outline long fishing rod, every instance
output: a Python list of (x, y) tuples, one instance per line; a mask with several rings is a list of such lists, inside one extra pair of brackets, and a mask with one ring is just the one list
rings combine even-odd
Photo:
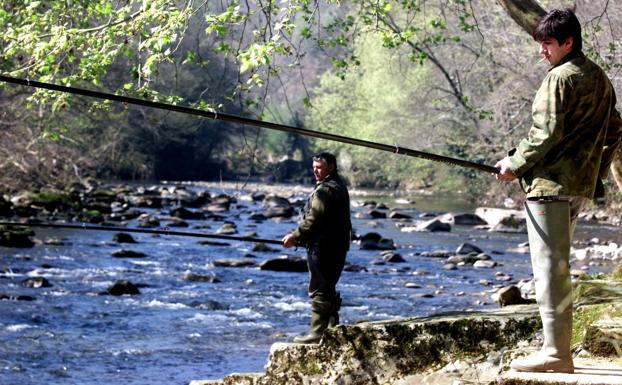
[(0, 81), (21, 85), (80, 95), (159, 109), (206, 117), (210, 119), (245, 124), (279, 131), (292, 133), (375, 149), (434, 161), (446, 163), (490, 173), (496, 173), (500, 171), (495, 167), (474, 162), (401, 147), (396, 144), (390, 145), (333, 134), (296, 127), (253, 119), (235, 115), (201, 110), (187, 107), (112, 94), (66, 86), (52, 84), (26, 79), (22, 79), (0, 75)]
[(251, 237), (234, 236), (230, 235), (187, 232), (173, 231), (166, 229), (149, 229), (131, 228), (108, 226), (98, 226), (70, 224), (44, 223), (32, 223), (10, 222), (0, 222), (0, 226), (44, 227), (45, 228), (61, 228), (85, 230), (104, 231), (127, 232), (168, 235), (175, 236), (195, 237), (204, 238), (211, 238), (234, 241), (258, 242), (265, 243), (282, 245), (281, 241), (270, 239), (266, 239)]

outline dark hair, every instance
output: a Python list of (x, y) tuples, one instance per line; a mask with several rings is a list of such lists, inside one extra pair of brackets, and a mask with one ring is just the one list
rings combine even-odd
[(581, 27), (580, 23), (572, 9), (559, 10), (558, 8), (550, 11), (539, 20), (533, 32), (532, 36), (536, 41), (541, 42), (550, 38), (555, 38), (560, 45), (564, 43), (568, 37), (573, 37), (573, 51), (578, 52), (582, 50), (582, 44)]
[(316, 154), (313, 156), (313, 160), (316, 161), (322, 161), (326, 162), (327, 165), (332, 165), (335, 167), (335, 171), (337, 167), (336, 158), (333, 154), (332, 154), (328, 152), (323, 152)]

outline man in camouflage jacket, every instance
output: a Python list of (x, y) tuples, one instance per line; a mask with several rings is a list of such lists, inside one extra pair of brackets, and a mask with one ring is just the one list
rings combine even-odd
[(297, 229), (283, 238), (283, 247), (305, 246), (307, 250), (307, 261), (310, 277), (308, 292), (312, 302), (311, 330), (305, 337), (296, 337), (293, 341), (301, 343), (315, 343), (319, 341), (324, 330), (339, 323), (338, 311), (341, 303), (341, 298), (336, 290), (336, 286), (344, 267), (346, 255), (350, 245), (351, 231), (349, 194), (346, 185), (337, 172), (336, 158), (331, 153), (321, 153), (313, 157), (313, 173), (316, 180), (316, 186), (305, 205), (303, 219)]
[(527, 195), (525, 207), (536, 295), (543, 326), (543, 346), (539, 352), (524, 359), (512, 361), (511, 368), (521, 371), (538, 371), (573, 372), (574, 368), (570, 349), (572, 326), (572, 297), (569, 270), (569, 252), (577, 216), (586, 202), (593, 198), (597, 182), (606, 177), (614, 155), (619, 147), (622, 134), (622, 121), (616, 107), (616, 94), (604, 71), (582, 53), (581, 26), (572, 10), (552, 10), (538, 22), (533, 37), (540, 45), (540, 54), (552, 65), (536, 94), (532, 108), (532, 125), (526, 138), (503, 159), (495, 164), (499, 171), (496, 178), (507, 182), (518, 178)]

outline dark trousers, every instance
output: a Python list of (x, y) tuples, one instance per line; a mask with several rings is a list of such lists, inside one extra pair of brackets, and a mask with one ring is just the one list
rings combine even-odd
[(321, 297), (330, 300), (336, 296), (336, 286), (345, 265), (346, 252), (339, 253), (335, 253), (321, 249), (318, 245), (311, 245), (307, 251), (307, 261), (310, 277), (308, 291), (310, 298)]

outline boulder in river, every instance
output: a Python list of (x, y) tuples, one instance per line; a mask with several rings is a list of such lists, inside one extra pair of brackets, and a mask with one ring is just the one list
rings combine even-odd
[(394, 244), (392, 239), (384, 238), (378, 233), (374, 232), (369, 232), (359, 238), (360, 249), (369, 250), (392, 250), (396, 248)]
[(458, 246), (456, 250), (456, 254), (468, 254), (473, 252), (477, 253), (481, 253), (484, 251), (483, 250), (476, 246), (472, 244), (465, 242)]
[(34, 246), (34, 243), (30, 237), (35, 233), (30, 229), (19, 229), (12, 227), (0, 226), (0, 246), (19, 248), (29, 248)]
[(254, 252), (273, 252), (278, 251), (277, 249), (273, 248), (262, 242), (256, 242), (253, 247), (252, 250)]
[(523, 298), (520, 289), (516, 286), (512, 285), (510, 286), (504, 287), (499, 290), (492, 296), (493, 300), (497, 301), (501, 307), (512, 305), (534, 303), (535, 301)]
[(245, 258), (241, 259), (217, 259), (213, 261), (212, 262), (213, 265), (219, 267), (246, 267), (255, 266), (255, 262), (251, 259)]
[(113, 241), (119, 243), (137, 243), (137, 242), (130, 233), (115, 233), (113, 237)]
[(170, 211), (170, 215), (174, 217), (186, 220), (199, 220), (204, 218), (205, 216), (202, 212), (198, 211), (192, 211), (183, 207), (177, 207)]
[(125, 249), (120, 249), (112, 252), (111, 255), (116, 258), (142, 258), (146, 257), (146, 254), (141, 252)]
[(476, 214), (468, 213), (447, 213), (442, 215), (438, 219), (443, 222), (452, 224), (457, 225), (465, 225), (469, 226), (484, 225), (488, 223)]
[(131, 282), (126, 280), (118, 280), (112, 285), (107, 289), (107, 293), (114, 296), (129, 295), (136, 295), (141, 294), (137, 286)]
[(291, 206), (279, 206), (275, 207), (270, 207), (263, 211), (262, 215), (267, 218), (276, 218), (274, 217), (288, 218), (292, 217), (294, 214), (294, 208)]
[(308, 270), (306, 259), (301, 257), (284, 256), (277, 258), (269, 259), (262, 262), (259, 266), (261, 270), (279, 271), (288, 272), (307, 272)]
[(200, 274), (189, 272), (188, 272), (184, 274), (183, 279), (187, 281), (198, 282), (219, 283), (222, 281), (219, 278), (212, 274)]
[(381, 253), (383, 261), (390, 263), (402, 263), (406, 262), (404, 258), (399, 254), (392, 251), (385, 251)]
[(24, 286), (30, 288), (37, 288), (52, 287), (52, 284), (44, 277), (30, 277), (32, 278), (28, 278), (21, 281), (22, 286)]

